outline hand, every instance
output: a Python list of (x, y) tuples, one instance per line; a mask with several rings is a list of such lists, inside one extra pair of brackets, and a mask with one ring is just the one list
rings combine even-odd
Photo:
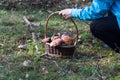
[(71, 12), (72, 9), (63, 9), (65, 10), (61, 10), (59, 13), (59, 15), (61, 15), (66, 19), (67, 19), (71, 18), (71, 14), (70, 16)]

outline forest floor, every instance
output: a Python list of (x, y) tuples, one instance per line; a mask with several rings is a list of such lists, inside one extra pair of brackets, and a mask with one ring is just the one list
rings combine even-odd
[[(37, 9), (21, 10), (14, 11), (8, 10), (3, 10), (5, 9), (1, 10), (0, 11), (0, 80), (116, 80), (120, 79), (120, 71), (119, 73), (120, 67), (120, 62), (119, 64), (120, 58), (120, 54), (116, 53), (110, 49), (103, 48), (102, 45), (103, 43), (92, 36), (89, 29), (89, 25), (88, 25), (90, 22), (81, 21), (81, 20), (74, 19), (78, 27), (79, 34), (78, 35), (78, 45), (76, 46), (76, 50), (74, 55), (69, 58), (58, 58), (49, 56), (45, 54), (45, 51), (44, 44), (40, 43), (43, 38), (44, 34), (44, 28), (45, 22), (48, 17), (51, 13), (48, 11), (41, 11)], [(49, 27), (54, 25), (56, 23), (57, 28), (60, 28), (66, 26), (70, 26), (69, 22), (61, 25), (62, 21), (57, 16), (52, 18), (49, 23)], [(23, 16), (26, 16), (31, 22), (35, 24), (35, 26), (33, 32), (35, 32), (36, 39), (35, 43), (33, 40), (31, 32), (33, 31), (29, 30), (29, 26), (27, 25), (23, 19)], [(17, 47), (24, 44), (26, 44), (24, 48), (25, 49), (19, 49), (21, 48)], [(37, 52), (35, 46), (36, 44), (38, 48)], [(50, 33), (54, 31), (53, 29)], [(53, 26), (52, 29), (54, 28)]]

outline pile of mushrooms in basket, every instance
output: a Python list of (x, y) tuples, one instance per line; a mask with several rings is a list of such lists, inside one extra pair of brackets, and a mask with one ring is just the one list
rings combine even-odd
[(44, 43), (45, 43), (49, 44), (51, 47), (62, 46), (67, 46), (74, 45), (75, 39), (74, 41), (74, 37), (73, 39), (69, 34), (64, 32), (65, 33), (59, 33), (55, 34), (50, 37), (45, 38), (41, 41)]

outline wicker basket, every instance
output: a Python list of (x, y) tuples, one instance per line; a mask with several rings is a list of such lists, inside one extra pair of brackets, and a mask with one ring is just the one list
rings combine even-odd
[[(78, 29), (76, 24), (75, 23), (71, 17), (71, 21), (74, 25), (76, 30), (76, 33), (74, 45), (66, 46), (61, 46), (51, 47), (49, 43), (45, 43), (44, 45), (45, 47), (45, 51), (49, 56), (58, 57), (69, 57), (73, 55), (75, 51), (78, 39)], [(47, 32), (48, 22), (50, 19), (54, 14), (58, 14), (58, 12), (53, 12), (55, 13), (50, 14), (46, 21), (46, 22), (44, 30), (44, 38), (48, 37), (47, 36)]]

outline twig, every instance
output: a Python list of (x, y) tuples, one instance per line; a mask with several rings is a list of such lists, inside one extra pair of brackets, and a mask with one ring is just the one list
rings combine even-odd
[(97, 60), (96, 70), (98, 75), (101, 80), (106, 80), (108, 78), (101, 73), (103, 72), (100, 72), (100, 67), (98, 63), (98, 62)]
[(46, 51), (45, 53), (40, 55), (40, 57), (42, 57), (46, 55), (48, 55), (48, 53)]
[(56, 74), (56, 76), (51, 79), (54, 80), (58, 79), (58, 77), (62, 77), (66, 75), (68, 73), (68, 69), (66, 68), (62, 69), (64, 68), (62, 66), (61, 68), (55, 60), (52, 61), (60, 71), (60, 73)]
[(113, 50), (116, 50), (114, 51), (119, 50), (118, 53), (120, 53), (120, 48), (115, 42), (114, 44), (116, 48)]
[(32, 24), (24, 15), (23, 19), (29, 26), (29, 27), (32, 32), (31, 31), (32, 37), (32, 39), (35, 45), (34, 47), (35, 47), (37, 53), (39, 53), (39, 52), (36, 39), (35, 32), (33, 30), (34, 24)]

